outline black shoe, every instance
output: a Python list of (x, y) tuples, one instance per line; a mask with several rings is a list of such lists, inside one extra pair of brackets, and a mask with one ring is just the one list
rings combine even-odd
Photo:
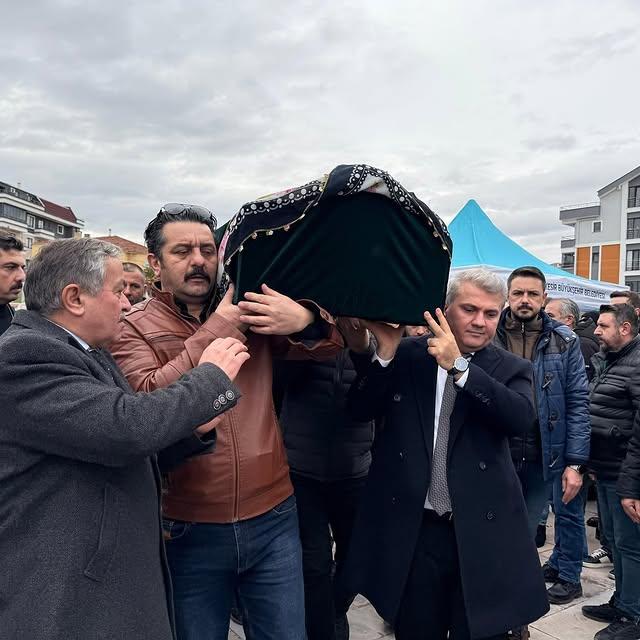
[(508, 640), (530, 640), (530, 633), (527, 625), (523, 626), (523, 627), (509, 631), (508, 636)]
[(538, 524), (535, 539), (535, 543), (537, 548), (543, 547), (546, 542), (546, 525)]
[(548, 599), (551, 604), (563, 604), (568, 603), (577, 598), (583, 596), (582, 588), (580, 583), (573, 583), (560, 579), (547, 590)]
[(582, 607), (582, 612), (584, 616), (590, 619), (601, 622), (610, 623), (620, 621), (623, 616), (622, 612), (613, 604), (613, 596), (607, 603), (599, 605), (586, 605)]
[(624, 619), (613, 623), (595, 634), (594, 640), (640, 640), (640, 626), (636, 623), (632, 622), (625, 618)]
[(554, 568), (547, 561), (542, 565), (542, 569), (545, 582), (553, 583), (557, 582), (559, 578), (559, 574), (558, 569)]
[(599, 526), (599, 520), (598, 516), (592, 516), (586, 519), (586, 526), (592, 527), (595, 528)]

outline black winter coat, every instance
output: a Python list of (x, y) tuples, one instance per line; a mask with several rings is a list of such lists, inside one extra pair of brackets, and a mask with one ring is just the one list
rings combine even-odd
[(358, 421), (351, 418), (346, 409), (347, 392), (356, 375), (348, 350), (343, 350), (334, 359), (323, 361), (278, 361), (274, 368), (274, 396), (291, 471), (324, 482), (367, 476), (371, 460), (371, 448), (374, 436), (374, 421)]
[[(622, 464), (627, 454), (628, 445), (633, 432), (640, 429), (638, 414), (640, 407), (640, 337), (636, 337), (625, 347), (616, 353), (608, 353), (600, 352), (593, 357), (594, 377), (590, 385), (591, 445), (591, 455), (589, 465), (597, 475), (598, 479), (615, 482), (618, 478)], [(630, 470), (634, 467), (632, 458)]]
[[(521, 626), (541, 617), (549, 607), (536, 549), (528, 530), (526, 509), (519, 482), (509, 454), (508, 436), (526, 428), (527, 422), (534, 419), (531, 363), (491, 345), (473, 355), (465, 387), (459, 391), (451, 419), (447, 467), (464, 601), (472, 638), (485, 638)], [(426, 354), (426, 337), (403, 339), (391, 365), (385, 369), (367, 359), (355, 361), (360, 373), (350, 392), (350, 408), (360, 420), (384, 415), (384, 428), (377, 434), (373, 461), (344, 566), (337, 578), (337, 588), (348, 593), (363, 593), (386, 620), (395, 620), (411, 567), (423, 516), (425, 498), (430, 484), (437, 368), (435, 360)]]
[(579, 337), (581, 350), (585, 364), (588, 380), (591, 381), (593, 377), (593, 367), (591, 363), (591, 359), (600, 349), (600, 345), (594, 334), (596, 326), (595, 322), (588, 316), (581, 317), (574, 330)]

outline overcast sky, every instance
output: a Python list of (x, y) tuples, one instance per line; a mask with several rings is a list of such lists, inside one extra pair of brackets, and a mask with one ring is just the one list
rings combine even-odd
[(318, 177), (340, 163), (365, 163), (384, 168), (449, 221), (469, 198), (475, 198), (500, 228), (547, 261), (558, 261), (560, 236), (572, 233), (558, 222), (558, 206), (597, 200), (596, 190), (640, 164), (640, 6), (637, 0), (535, 0), (447, 0), (334, 2), (330, 1), (185, 1), (87, 2), (30, 0), (3, 3), (0, 55), (0, 179), (72, 208), (93, 234), (115, 233), (140, 241), (143, 228), (162, 203), (170, 201), (203, 203), (225, 221), (247, 200)]

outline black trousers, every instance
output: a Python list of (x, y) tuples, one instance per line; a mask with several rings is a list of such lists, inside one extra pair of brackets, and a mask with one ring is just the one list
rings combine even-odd
[[(305, 598), (305, 618), (308, 640), (344, 640), (349, 637), (346, 613), (354, 597), (335, 594), (333, 587), (333, 574), (340, 570), (350, 540), (355, 512), (366, 478), (349, 479), (332, 482), (323, 482), (311, 479), (292, 472), (291, 477), (296, 497), (303, 556), (303, 567)], [(332, 536), (335, 543), (335, 568), (332, 544)]]
[[(432, 511), (425, 511), (411, 569), (400, 606), (395, 625), (395, 640), (471, 640), (462, 592), (459, 563), (453, 522), (446, 517), (439, 517)], [(501, 640), (509, 637), (505, 633), (484, 640)]]

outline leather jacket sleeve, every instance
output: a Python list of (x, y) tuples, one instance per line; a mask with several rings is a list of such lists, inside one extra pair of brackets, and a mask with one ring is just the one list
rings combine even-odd
[(159, 361), (147, 339), (125, 318), (121, 335), (117, 343), (112, 349), (112, 354), (134, 390), (139, 391), (150, 391), (167, 386), (198, 365), (199, 360), (206, 347), (217, 338), (232, 337), (246, 343), (246, 337), (220, 315), (213, 313), (195, 333), (184, 341), (184, 348), (176, 357), (164, 364)]

